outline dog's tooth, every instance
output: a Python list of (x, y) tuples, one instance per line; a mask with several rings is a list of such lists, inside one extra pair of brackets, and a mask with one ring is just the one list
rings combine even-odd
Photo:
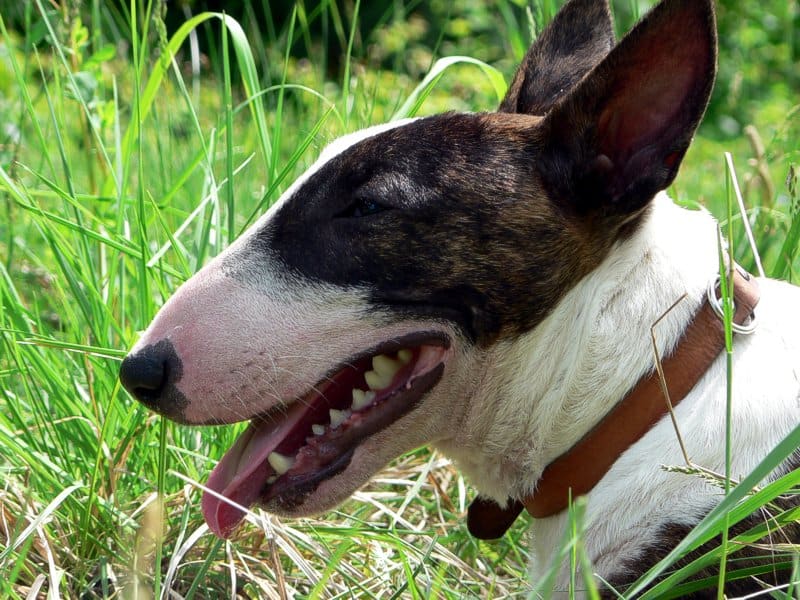
[(266, 483), (270, 485), (274, 483), (278, 478), (278, 476), (274, 475), (267, 478)]
[(376, 393), (372, 390), (366, 391), (356, 388), (354, 388), (352, 394), (353, 399), (351, 408), (355, 411), (359, 410), (369, 405), (374, 400)]
[(320, 436), (324, 434), (326, 429), (324, 425), (318, 424), (313, 424), (312, 427), (312, 431), (316, 436)]
[(392, 382), (393, 374), (388, 376), (382, 375), (373, 370), (364, 373), (366, 384), (373, 390), (379, 390), (386, 387)]
[(400, 362), (389, 357), (383, 354), (377, 355), (372, 358), (372, 362), (373, 370), (381, 376), (390, 380), (399, 369), (402, 366)]
[(366, 405), (365, 399), (366, 391), (356, 388), (352, 389), (352, 404), (351, 406), (352, 410), (358, 410)]
[(330, 409), (329, 412), (331, 423), (331, 428), (336, 428), (348, 418), (352, 413), (350, 410), (344, 410)]
[(403, 365), (407, 364), (412, 360), (413, 352), (409, 349), (402, 349), (397, 354), (398, 358)]
[(374, 371), (369, 371), (365, 372), (364, 376), (366, 382), (370, 389), (378, 389), (380, 386), (381, 379), (379, 375)]
[(295, 457), (288, 457), (273, 451), (269, 455), (267, 460), (270, 465), (275, 470), (278, 475), (282, 475), (288, 471), (293, 465), (295, 461)]

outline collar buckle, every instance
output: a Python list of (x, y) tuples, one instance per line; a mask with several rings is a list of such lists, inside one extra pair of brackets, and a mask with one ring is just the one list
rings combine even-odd
[[(714, 314), (724, 323), (724, 311), (722, 305), (722, 299), (720, 295), (720, 286), (721, 278), (718, 274), (716, 278), (709, 282), (706, 295), (708, 303)], [(731, 328), (734, 333), (745, 335), (753, 334), (757, 326), (757, 321), (754, 312), (751, 312), (743, 323), (739, 324), (733, 318), (731, 322)], [(746, 281), (750, 281), (751, 277), (740, 265), (734, 263), (734, 266), (739, 275)], [(731, 289), (732, 314), (735, 315), (736, 311), (736, 305), (734, 301), (735, 295), (735, 290)], [(736, 278), (732, 276), (729, 280), (729, 285), (733, 286)]]

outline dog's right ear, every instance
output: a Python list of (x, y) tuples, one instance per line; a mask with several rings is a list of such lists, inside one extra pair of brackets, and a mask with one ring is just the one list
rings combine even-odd
[(588, 75), (547, 114), (540, 129), (540, 150), (537, 167), (550, 197), (570, 212), (593, 217), (608, 218), (622, 225), (636, 217), (657, 193), (671, 184), (708, 103), (716, 71), (716, 33), (713, 0), (662, 0)]
[(570, 0), (561, 9), (528, 50), (514, 77), (505, 97), (497, 111), (502, 112), (544, 115), (558, 99), (574, 87), (577, 82), (606, 56), (614, 44), (613, 27), (608, 0)]

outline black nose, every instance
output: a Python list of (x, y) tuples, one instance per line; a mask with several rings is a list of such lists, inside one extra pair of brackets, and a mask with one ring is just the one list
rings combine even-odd
[(123, 386), (134, 397), (149, 408), (174, 419), (180, 420), (187, 401), (183, 395), (175, 386), (182, 376), (182, 365), (170, 340), (163, 340), (158, 343), (146, 346), (134, 353), (128, 355), (123, 361), (120, 368), (119, 377)]

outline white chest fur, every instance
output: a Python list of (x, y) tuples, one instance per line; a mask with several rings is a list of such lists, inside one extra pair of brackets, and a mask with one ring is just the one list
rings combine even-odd
[[(581, 281), (538, 328), (518, 339), (501, 344), (485, 357), (492, 367), (478, 392), (465, 426), (467, 443), (457, 448), (444, 445), (483, 493), (499, 501), (531, 492), (544, 467), (583, 436), (653, 364), (650, 326), (683, 294), (687, 297), (659, 323), (656, 334), (662, 355), (674, 345), (701, 302), (706, 287), (718, 270), (716, 223), (707, 213), (681, 209), (662, 193), (655, 200), (645, 225), (630, 239), (620, 243), (598, 269)], [(661, 465), (684, 465), (673, 423), (666, 417), (624, 454), (588, 496), (585, 545), (599, 574), (616, 572), (623, 560), (636, 558), (642, 546), (666, 523), (694, 524), (720, 499), (720, 491), (697, 477), (666, 472)], [(734, 351), (733, 474), (744, 477), (800, 420), (800, 321), (786, 322), (800, 304), (800, 289), (768, 279), (760, 282), (762, 298), (757, 310), (759, 325), (756, 335), (736, 338)], [(726, 362), (722, 354), (676, 410), (680, 431), (692, 462), (718, 472), (724, 471), (725, 442)], [(565, 513), (533, 523), (534, 582), (553, 556), (567, 526)], [(559, 586), (566, 587), (566, 571)]]

